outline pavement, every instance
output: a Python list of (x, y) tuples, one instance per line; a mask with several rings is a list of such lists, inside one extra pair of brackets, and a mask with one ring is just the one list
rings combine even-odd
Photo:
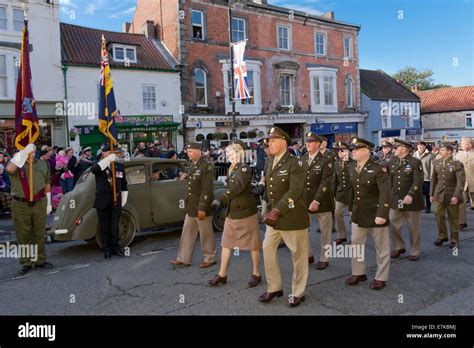
[[(422, 250), (420, 262), (407, 261), (408, 253), (391, 262), (390, 277), (386, 288), (380, 291), (370, 290), (369, 285), (374, 276), (376, 268), (374, 244), (369, 236), (366, 251), (368, 281), (353, 287), (345, 286), (344, 281), (351, 273), (351, 264), (348, 258), (334, 258), (326, 270), (316, 271), (311, 264), (305, 302), (297, 308), (288, 308), (286, 302), (291, 290), (292, 263), (288, 250), (284, 247), (278, 250), (282, 273), (285, 296), (268, 304), (260, 304), (256, 298), (267, 289), (265, 282), (255, 288), (248, 289), (246, 285), (252, 270), (249, 252), (241, 251), (239, 256), (232, 256), (226, 284), (212, 289), (205, 284), (218, 272), (218, 265), (204, 270), (198, 267), (200, 260), (200, 247), (197, 243), (192, 267), (174, 269), (169, 263), (170, 259), (175, 258), (179, 241), (180, 230), (138, 237), (130, 247), (130, 257), (106, 259), (95, 245), (81, 241), (47, 243), (48, 261), (57, 266), (51, 270), (35, 269), (24, 276), (18, 276), (19, 260), (8, 258), (0, 260), (0, 306), (2, 315), (474, 315), (474, 211), (468, 210), (468, 230), (460, 232), (460, 247), (456, 256), (446, 243), (441, 248), (432, 244), (437, 236), (437, 228), (433, 213), (422, 215)], [(315, 257), (319, 257), (320, 237), (314, 225), (311, 231), (311, 241)], [(0, 229), (8, 225), (7, 220), (1, 220)], [(216, 234), (219, 246), (221, 234)], [(404, 231), (405, 240), (408, 240), (407, 231)], [(261, 230), (263, 239), (264, 225)]]

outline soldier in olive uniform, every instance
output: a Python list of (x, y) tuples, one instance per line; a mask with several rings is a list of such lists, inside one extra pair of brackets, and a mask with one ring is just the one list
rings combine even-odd
[[(322, 140), (321, 145), (319, 150), (323, 155), (328, 157), (331, 161), (332, 165), (334, 166), (335, 161), (338, 159), (338, 155), (333, 151), (329, 150), (327, 147), (328, 143), (328, 139), (323, 136), (319, 136)], [(333, 203), (332, 218), (332, 233), (336, 233), (335, 223), (336, 225), (335, 212), (335, 202)], [(333, 184), (334, 186), (335, 178), (335, 172), (334, 170), (333, 180)], [(321, 231), (319, 227), (318, 229), (318, 233), (322, 232)]]
[(207, 283), (211, 286), (215, 286), (227, 283), (227, 269), (232, 250), (237, 250), (241, 251), (245, 250), (250, 251), (253, 265), (253, 272), (248, 283), (248, 287), (256, 287), (261, 281), (261, 277), (259, 269), (259, 254), (261, 247), (260, 232), (256, 199), (252, 191), (252, 173), (251, 169), (245, 162), (245, 151), (247, 148), (244, 142), (240, 140), (233, 140), (230, 145), (226, 148), (226, 157), (231, 163), (228, 174), (227, 183), (227, 189), (221, 198), (214, 201), (212, 206), (218, 206), (222, 203), (228, 206), (221, 242), (222, 246), (221, 263), (219, 273)]
[[(316, 265), (316, 270), (323, 270), (329, 266), (329, 259), (326, 255), (327, 247), (331, 245), (332, 229), (332, 212), (334, 208), (333, 187), (333, 177), (334, 171), (333, 162), (329, 157), (322, 154), (319, 150), (322, 140), (319, 136), (312, 132), (306, 133), (306, 146), (308, 151), (302, 158), (305, 168), (306, 177), (304, 195), (305, 193), (306, 206), (309, 212), (316, 215), (321, 233), (321, 253), (319, 261)], [(310, 256), (311, 252), (310, 243), (308, 239)]]
[(214, 177), (214, 166), (205, 159), (202, 155), (202, 146), (198, 143), (192, 143), (187, 145), (187, 153), (192, 163), (189, 173), (184, 175), (188, 181), (188, 196), (186, 200), (186, 215), (181, 235), (177, 258), (170, 261), (170, 263), (176, 266), (188, 266), (191, 264), (196, 240), (199, 233), (200, 236), (201, 249), (204, 260), (200, 263), (200, 268), (207, 268), (215, 264), (216, 252), (215, 239), (212, 227), (213, 211), (211, 206), (214, 199), (213, 187)]
[(465, 172), (462, 163), (453, 159), (453, 146), (449, 143), (443, 143), (440, 148), (440, 158), (433, 163), (433, 173), (430, 185), (430, 202), (436, 201), (435, 213), (439, 231), (439, 238), (433, 243), (440, 247), (444, 242), (448, 241), (448, 237), (445, 220), (446, 210), (447, 210), (451, 234), (451, 248), (459, 247), (459, 239), (458, 235), (459, 229), (459, 205), (462, 201), (463, 197), (463, 191), (465, 183)]
[(396, 158), (392, 161), (389, 169), (389, 173), (392, 193), (391, 197), (390, 210), (391, 233), (393, 250), (391, 254), (391, 258), (397, 258), (406, 251), (404, 241), (402, 237), (401, 230), (404, 222), (406, 222), (409, 230), (411, 252), (408, 259), (411, 261), (418, 261), (421, 247), (421, 212), (424, 208), (423, 196), (422, 192), (424, 175), (423, 166), (420, 160), (415, 158), (411, 154), (412, 146), (410, 142), (395, 138), (394, 143), (395, 154)]
[[(370, 285), (370, 289), (379, 290), (384, 288), (389, 275), (390, 259), (389, 215), (390, 189), (388, 176), (386, 169), (372, 159), (369, 152), (375, 146), (365, 139), (353, 138), (352, 143), (352, 158), (357, 162), (355, 166), (351, 167), (351, 193), (350, 206), (352, 225), (352, 235), (351, 244), (357, 249), (360, 245), (364, 254), (367, 236), (370, 230), (375, 245), (377, 264), (377, 270), (374, 281)], [(352, 255), (352, 276), (346, 280), (346, 285), (356, 285), (361, 281), (367, 280), (364, 255)]]
[(335, 196), (335, 217), (338, 229), (338, 237), (335, 241), (337, 245), (347, 242), (347, 236), (346, 227), (344, 219), (344, 211), (349, 205), (351, 187), (350, 182), (350, 166), (354, 165), (354, 161), (350, 158), (350, 152), (349, 145), (343, 142), (338, 142), (336, 145), (339, 157), (335, 162), (334, 166), (335, 168), (335, 182), (334, 186)]
[(308, 275), (308, 229), (310, 221), (303, 194), (305, 174), (303, 160), (290, 155), (286, 148), (290, 139), (287, 133), (277, 127), (271, 127), (268, 136), (268, 143), (271, 156), (265, 165), (265, 175), (266, 189), (264, 197), (268, 204), (268, 212), (263, 220), (267, 227), (263, 244), (263, 252), (266, 278), (268, 283), (268, 290), (258, 298), (260, 302), (269, 303), (273, 298), (283, 296), (281, 275), (277, 253), (279, 243), (282, 238), (291, 253), (293, 264), (292, 291), (287, 304), (291, 307), (295, 307), (305, 300), (305, 292)]
[(384, 168), (388, 169), (393, 158), (392, 149), (393, 151), (393, 144), (387, 141), (383, 141), (382, 144), (382, 156), (379, 158), (378, 163), (382, 165)]
[[(45, 161), (37, 159), (33, 159), (33, 184), (30, 183), (29, 170), (30, 165), (28, 159), (30, 153), (34, 154), (36, 148), (34, 144), (29, 144), (24, 149), (17, 152), (7, 166), (6, 171), (10, 175), (12, 200), (11, 207), (12, 218), (18, 244), (21, 246), (27, 246), (31, 251), (31, 246), (37, 247), (37, 255), (33, 255), (29, 258), (24, 255), (20, 257), (21, 268), (18, 274), (23, 275), (29, 272), (34, 264), (36, 267), (48, 269), (53, 268), (52, 264), (46, 261), (45, 236), (46, 217), (52, 211), (51, 198), (51, 177), (49, 167)], [(33, 201), (30, 201), (30, 190), (33, 190)]]

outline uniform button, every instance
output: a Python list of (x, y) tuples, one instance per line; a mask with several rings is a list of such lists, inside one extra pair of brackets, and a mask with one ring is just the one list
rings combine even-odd
[(270, 185), (270, 188), (274, 186)]
[(274, 192), (270, 192), (271, 196), (273, 193)]
[(189, 193), (189, 196), (191, 196), (191, 193)]
[(359, 187), (359, 185), (356, 186)]
[(400, 184), (400, 182), (397, 183)]
[(273, 181), (273, 178), (270, 178), (270, 181)]
[(357, 195), (358, 194), (361, 192), (357, 191)]
[(308, 192), (310, 189), (311, 188), (307, 188)]
[(358, 200), (361, 200), (359, 199), (361, 198), (357, 197)]

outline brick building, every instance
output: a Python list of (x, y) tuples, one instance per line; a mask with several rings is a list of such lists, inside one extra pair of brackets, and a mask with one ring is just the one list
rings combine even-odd
[[(358, 44), (359, 26), (335, 20), (333, 12), (318, 16), (268, 4), (266, 0), (244, 0), (232, 6), (232, 41), (247, 40), (246, 59), (249, 85), (253, 98), (243, 102), (237, 101), (237, 136), (249, 143), (265, 135), (271, 125), (276, 124), (288, 131), (294, 141), (301, 142), (305, 132), (311, 129), (319, 133), (328, 135), (331, 141), (342, 139), (347, 140), (360, 133), (360, 124), (366, 117), (360, 110), (360, 90)], [(165, 45), (181, 65), (181, 87), (186, 139), (191, 140), (213, 139), (228, 140), (231, 130), (231, 103), (229, 97), (229, 0), (138, 0), (132, 23), (125, 23), (124, 30), (131, 33), (142, 33), (152, 31)]]

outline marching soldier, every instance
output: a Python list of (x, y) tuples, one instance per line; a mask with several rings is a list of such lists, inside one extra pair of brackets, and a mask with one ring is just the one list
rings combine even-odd
[(434, 244), (440, 246), (448, 240), (446, 225), (445, 221), (446, 209), (448, 216), (448, 221), (450, 226), (451, 238), (450, 248), (459, 248), (459, 239), (458, 235), (459, 229), (459, 205), (462, 201), (465, 182), (465, 172), (462, 163), (454, 160), (452, 155), (453, 151), (453, 146), (449, 143), (443, 143), (440, 147), (440, 158), (435, 160), (433, 173), (430, 185), (430, 202), (436, 201), (435, 213), (439, 231), (439, 237), (435, 240)]
[(93, 207), (97, 209), (101, 236), (102, 246), (104, 254), (104, 258), (112, 258), (112, 253), (123, 258), (125, 255), (119, 244), (119, 223), (122, 207), (126, 204), (128, 197), (127, 183), (124, 164), (120, 163), (115, 163), (115, 184), (116, 202), (114, 203), (113, 183), (112, 168), (111, 163), (116, 161), (117, 155), (111, 152), (111, 145), (106, 145), (102, 148), (101, 157), (102, 159), (91, 167), (91, 172), (95, 175), (96, 183), (96, 193)]
[(393, 159), (393, 155), (392, 152), (393, 148), (393, 144), (387, 141), (383, 141), (382, 144), (382, 156), (379, 158), (378, 163), (382, 165), (384, 168), (388, 169), (390, 165), (390, 163)]
[(389, 174), (392, 193), (390, 207), (390, 213), (391, 233), (393, 249), (391, 253), (391, 258), (397, 258), (406, 251), (404, 241), (402, 237), (401, 230), (403, 223), (406, 222), (409, 230), (411, 252), (407, 260), (414, 261), (418, 261), (421, 247), (421, 212), (424, 208), (423, 197), (422, 193), (424, 173), (422, 164), (420, 160), (415, 158), (411, 154), (411, 150), (412, 146), (410, 142), (395, 138), (394, 143), (395, 154), (396, 158), (392, 161), (389, 170)]
[[(320, 148), (320, 152), (324, 155), (327, 156), (331, 159), (332, 163), (333, 166), (338, 157), (336, 153), (334, 151), (328, 150), (327, 146), (328, 144), (328, 139), (323, 136), (319, 136), (322, 140)], [(333, 202), (332, 219), (332, 233), (336, 233), (335, 222), (335, 211), (334, 209), (335, 205)], [(335, 181), (335, 173), (334, 171), (333, 180), (333, 185)], [(321, 231), (319, 227), (318, 229), (318, 233), (322, 232)]]
[(344, 219), (344, 211), (349, 205), (351, 185), (350, 184), (350, 166), (354, 165), (354, 161), (350, 157), (350, 152), (349, 145), (343, 142), (338, 142), (336, 145), (339, 157), (334, 164), (335, 170), (335, 211), (335, 217), (338, 228), (338, 237), (335, 241), (337, 245), (347, 242), (347, 238), (346, 227)]
[[(319, 262), (314, 266), (318, 270), (323, 270), (329, 266), (329, 259), (325, 254), (327, 247), (331, 245), (332, 233), (332, 212), (334, 208), (333, 187), (333, 175), (334, 171), (333, 162), (329, 157), (322, 154), (319, 150), (322, 140), (319, 136), (312, 132), (306, 133), (306, 146), (308, 151), (302, 158), (304, 164), (306, 176), (304, 193), (306, 201), (306, 206), (309, 212), (316, 215), (321, 233), (321, 253)], [(309, 253), (312, 254), (309, 240), (309, 236), (308, 241)]]
[[(370, 230), (375, 244), (377, 264), (377, 270), (374, 281), (370, 285), (370, 289), (379, 290), (384, 288), (389, 276), (390, 258), (389, 219), (389, 210), (390, 192), (388, 176), (386, 169), (372, 159), (370, 152), (374, 145), (365, 139), (355, 137), (352, 141), (352, 155), (357, 164), (351, 168), (351, 193), (350, 206), (352, 225), (352, 234), (351, 242), (356, 250), (362, 250), (365, 254), (365, 247), (367, 236)], [(364, 255), (352, 255), (352, 276), (346, 280), (346, 285), (356, 286), (360, 281), (367, 281), (365, 259)]]
[(212, 227), (213, 211), (211, 206), (214, 199), (214, 191), (213, 187), (214, 175), (214, 166), (205, 159), (202, 155), (202, 146), (198, 143), (191, 143), (187, 145), (187, 153), (192, 164), (188, 174), (184, 174), (182, 178), (187, 177), (188, 185), (188, 196), (186, 202), (186, 215), (180, 240), (177, 258), (169, 262), (175, 266), (190, 266), (194, 250), (195, 243), (199, 233), (203, 260), (200, 264), (199, 268), (207, 268), (216, 264), (216, 249), (214, 233)]
[(431, 213), (430, 190), (430, 183), (432, 172), (432, 168), (434, 157), (427, 149), (425, 141), (420, 141), (417, 145), (418, 151), (414, 152), (413, 156), (421, 161), (423, 166), (424, 174), (423, 190), (422, 191), (425, 198), (425, 213)]
[(460, 208), (459, 219), (460, 225), (459, 227), (461, 231), (467, 228), (466, 205), (467, 202), (470, 202), (471, 210), (474, 210), (474, 147), (473, 149), (474, 142), (473, 138), (466, 137), (461, 139), (461, 147), (463, 151), (458, 152), (456, 159), (462, 163), (464, 168), (466, 178), (465, 183), (463, 195), (463, 203), (460, 204)]
[(264, 263), (268, 290), (257, 299), (261, 302), (268, 303), (274, 298), (283, 296), (281, 276), (277, 253), (279, 243), (283, 239), (291, 254), (293, 265), (292, 290), (288, 303), (289, 307), (295, 307), (305, 300), (305, 292), (308, 275), (308, 229), (310, 220), (305, 203), (303, 193), (305, 174), (303, 160), (290, 155), (286, 148), (290, 139), (288, 134), (278, 127), (272, 127), (269, 132), (268, 137), (269, 148), (271, 156), (265, 165), (265, 180), (266, 184), (265, 199), (268, 203), (267, 212), (263, 222), (267, 225), (263, 247)]
[[(17, 152), (7, 166), (6, 171), (10, 175), (11, 183), (11, 194), (13, 199), (11, 205), (12, 218), (18, 245), (37, 246), (37, 255), (31, 255), (31, 259), (23, 255), (20, 258), (21, 269), (18, 274), (23, 275), (29, 272), (33, 266), (40, 268), (49, 269), (54, 267), (52, 264), (46, 261), (45, 238), (46, 217), (52, 211), (51, 198), (51, 177), (49, 167), (45, 161), (33, 158), (33, 181), (32, 186), (29, 180), (29, 162), (27, 161), (30, 153), (35, 153), (36, 149), (35, 144), (29, 144), (24, 149)], [(30, 190), (33, 190), (33, 201), (30, 203)]]

